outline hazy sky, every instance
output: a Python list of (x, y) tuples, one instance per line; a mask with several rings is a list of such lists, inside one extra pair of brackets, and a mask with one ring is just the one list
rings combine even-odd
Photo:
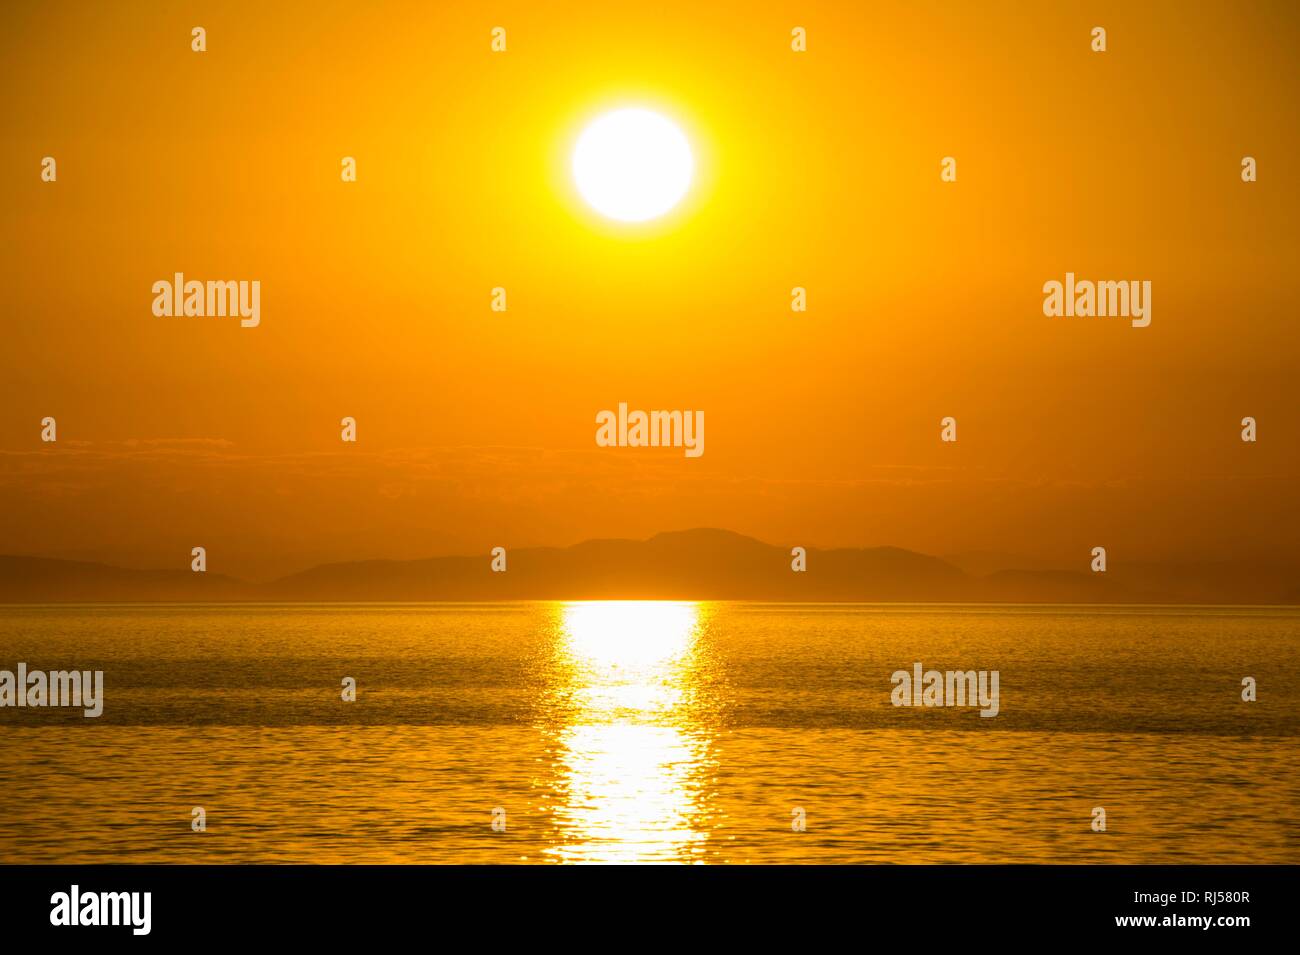
[[(0, 252), (5, 304), (0, 386), (0, 552), (82, 557), (135, 566), (187, 566), (192, 545), (207, 546), (210, 570), (257, 578), (330, 559), (424, 556), (718, 525), (780, 544), (901, 546), (938, 554), (980, 550), (1082, 562), (1101, 543), (1112, 559), (1297, 555), (1300, 349), (1295, 301), (1300, 14), (1294, 4), (748, 3), (475, 4), (110, 4), (6, 3), (0, 33)], [(650, 106), (681, 124), (696, 154), (697, 180), (682, 207), (650, 227), (615, 227), (583, 207), (568, 178), (569, 152), (585, 121), (621, 105)], [(707, 452), (597, 448), (594, 415), (623, 401), (635, 408), (704, 410)], [(188, 278), (261, 281), (261, 326), (220, 318), (155, 317), (151, 285), (181, 270)], [(1043, 283), (1070, 271), (1082, 279), (1151, 281), (1152, 322), (1043, 316)], [(358, 444), (340, 442), (342, 416), (358, 419)], [(808, 312), (790, 312), (791, 287), (808, 288)], [(490, 29), (507, 28), (508, 52), (490, 53)], [(1244, 415), (1259, 420), (1258, 443), (1239, 440)], [(808, 29), (808, 52), (790, 51), (791, 27)], [(1241, 158), (1257, 158), (1259, 182), (1241, 182)], [(958, 419), (957, 443), (938, 440), (945, 415)], [(358, 182), (340, 181), (341, 157), (356, 157)], [(1092, 53), (1089, 31), (1107, 28), (1108, 52)], [(942, 157), (957, 158), (957, 182), (940, 182)], [(44, 416), (57, 418), (58, 442), (39, 440)], [(508, 312), (488, 308), (494, 286), (507, 288)], [(57, 182), (40, 181), (43, 156), (57, 158)], [(207, 53), (191, 52), (192, 27), (207, 29)]]

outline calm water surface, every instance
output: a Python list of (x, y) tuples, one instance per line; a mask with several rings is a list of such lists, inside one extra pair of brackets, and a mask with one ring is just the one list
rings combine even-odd
[[(103, 669), (105, 712), (97, 721), (65, 710), (0, 709), (0, 862), (152, 861), (187, 862), (1300, 862), (1300, 718), (1300, 613), (1293, 609), (1005, 607), (717, 604), (612, 602), (473, 605), (0, 607), (0, 669)], [(983, 720), (976, 709), (893, 707), (890, 675), (919, 661), (928, 669), (1000, 670), (1001, 713)], [(1243, 676), (1258, 679), (1259, 702), (1240, 701)], [(1106, 809), (1108, 832), (1090, 831), (1093, 807)], [(206, 809), (207, 832), (191, 832), (191, 808)], [(357, 701), (341, 701), (341, 680), (357, 679)], [(505, 832), (491, 827), (496, 808), (504, 810)], [(802, 809), (807, 831), (791, 828)]]

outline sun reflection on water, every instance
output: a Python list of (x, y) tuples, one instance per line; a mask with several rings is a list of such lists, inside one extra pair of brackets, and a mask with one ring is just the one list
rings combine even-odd
[(701, 610), (695, 603), (612, 601), (562, 604), (559, 608), (557, 655), (568, 682), (560, 691), (566, 703), (557, 756), (561, 800), (555, 811), (561, 837), (547, 852), (565, 862), (687, 862), (700, 857), (706, 838), (703, 777), (711, 761), (707, 738), (691, 724), (691, 700), (701, 624)]

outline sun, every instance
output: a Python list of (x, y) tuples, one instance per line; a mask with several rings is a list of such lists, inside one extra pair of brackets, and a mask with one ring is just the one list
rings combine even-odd
[(597, 211), (606, 217), (625, 222), (641, 222), (661, 216), (676, 206), (690, 187), (694, 170), (694, 160), (688, 141), (679, 127), (661, 114), (642, 108), (626, 108), (607, 113), (593, 120), (580, 135), (573, 152), (572, 169), (575, 183), (580, 194)]

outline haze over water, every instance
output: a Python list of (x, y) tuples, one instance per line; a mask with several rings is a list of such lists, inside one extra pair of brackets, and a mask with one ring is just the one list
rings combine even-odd
[[(106, 701), (101, 719), (84, 719), (80, 710), (0, 709), (0, 862), (1277, 862), (1300, 863), (1298, 726), (1300, 612), (1293, 608), (1118, 608), (609, 602), (469, 605), (6, 607), (0, 617), (0, 668), (103, 669)], [(970, 709), (893, 707), (890, 676), (920, 661), (926, 669), (1000, 670), (1000, 713), (990, 720)], [(1258, 679), (1259, 702), (1241, 702), (1243, 676)], [(191, 808), (207, 810), (207, 832), (191, 832)], [(1089, 830), (1096, 806), (1106, 808), (1108, 832)], [(341, 680), (357, 679), (357, 701), (341, 701)], [(505, 832), (491, 828), (496, 807), (505, 809)], [(807, 831), (791, 830), (796, 808), (806, 814)]]

